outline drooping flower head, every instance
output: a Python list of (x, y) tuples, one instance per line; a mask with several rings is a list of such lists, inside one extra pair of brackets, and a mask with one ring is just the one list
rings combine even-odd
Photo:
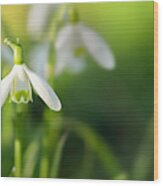
[(58, 4), (32, 4), (29, 9), (27, 21), (27, 29), (30, 35), (33, 39), (38, 39), (42, 36), (45, 31), (45, 30), (48, 26), (49, 20), (50, 22), (50, 17), (52, 17), (52, 14), (56, 12), (59, 6)]
[(33, 101), (32, 96), (32, 87), (36, 92), (48, 106), (49, 108), (53, 110), (58, 111), (61, 109), (61, 103), (58, 97), (51, 87), (48, 84), (48, 83), (32, 71), (24, 64), (23, 57), (23, 51), (21, 46), (17, 40), (17, 43), (12, 42), (7, 39), (5, 39), (5, 43), (13, 50), (14, 58), (14, 65), (11, 71), (1, 82), (1, 106), (3, 105), (9, 93), (10, 93), (11, 102), (12, 101), (18, 104), (21, 103), (27, 103), (31, 101), (32, 102)]
[(100, 66), (105, 69), (110, 70), (114, 68), (115, 66), (115, 59), (111, 49), (109, 46), (101, 36), (90, 28), (85, 25), (80, 21), (79, 22), (79, 17), (77, 11), (73, 8), (71, 8), (69, 12), (69, 20), (68, 24), (61, 28), (59, 32), (58, 33), (55, 44), (56, 52), (56, 63), (55, 70), (57, 75), (58, 75), (66, 68), (70, 70), (76, 70), (78, 71), (84, 68), (85, 64), (84, 52), (87, 51), (97, 63)]

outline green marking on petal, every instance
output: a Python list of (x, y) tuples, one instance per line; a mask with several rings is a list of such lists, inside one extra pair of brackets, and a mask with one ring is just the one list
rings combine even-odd
[(75, 57), (79, 57), (83, 55), (84, 53), (84, 48), (83, 47), (79, 47), (75, 49), (74, 52)]
[(32, 99), (30, 91), (23, 90), (19, 90), (21, 91), (13, 92), (11, 96), (11, 100), (16, 103), (29, 103), (27, 102), (32, 101)]
[(30, 83), (25, 74), (24, 75), (23, 73), (22, 78), (21, 80), (19, 76), (17, 76), (15, 77), (13, 83), (12, 82), (11, 97), (11, 101), (12, 101), (19, 104), (19, 103), (23, 103), (27, 104), (30, 100), (31, 102), (33, 101), (32, 98), (32, 92)]
[(15, 98), (20, 101), (22, 99), (24, 99), (24, 101), (29, 100), (29, 95), (28, 91), (25, 91), (23, 90), (15, 93)]
[(72, 6), (69, 10), (68, 14), (69, 16), (69, 21), (73, 24), (75, 24), (79, 22), (79, 16), (77, 10), (73, 7)]

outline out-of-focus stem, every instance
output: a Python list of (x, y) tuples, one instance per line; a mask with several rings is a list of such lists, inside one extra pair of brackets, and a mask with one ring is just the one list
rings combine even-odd
[(48, 147), (47, 140), (47, 136), (43, 136), (44, 139), (43, 140), (42, 154), (41, 158), (40, 167), (39, 177), (43, 178), (47, 178), (48, 177), (49, 167), (49, 162), (48, 158), (49, 160), (48, 153)]
[(58, 176), (59, 168), (62, 155), (64, 145), (68, 135), (67, 131), (61, 138), (55, 151), (54, 158), (52, 165), (52, 168), (50, 173), (50, 177), (55, 178), (59, 177)]
[(87, 124), (88, 123), (78, 121), (70, 118), (66, 118), (66, 127), (70, 126), (73, 131), (86, 143), (89, 148), (91, 148), (92, 152), (96, 153), (96, 155), (101, 162), (101, 163), (106, 171), (107, 171), (111, 178), (112, 179), (114, 179), (123, 180), (128, 178), (128, 176), (121, 166), (119, 162), (110, 145), (105, 143), (101, 136), (99, 136), (97, 132)]

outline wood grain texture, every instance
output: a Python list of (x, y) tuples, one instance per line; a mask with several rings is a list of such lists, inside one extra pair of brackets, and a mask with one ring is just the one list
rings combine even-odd
[(158, 178), (158, 3), (156, 2), (154, 2), (154, 180), (157, 180)]

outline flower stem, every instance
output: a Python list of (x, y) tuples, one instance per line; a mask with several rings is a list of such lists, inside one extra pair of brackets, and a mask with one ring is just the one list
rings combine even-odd
[(42, 178), (47, 178), (48, 176), (49, 165), (48, 150), (47, 138), (46, 140), (47, 137), (43, 136), (43, 139), (44, 137), (42, 144), (43, 142), (42, 146), (43, 144), (43, 150), (41, 159), (40, 166), (39, 177)]
[(22, 122), (21, 124), (22, 113), (20, 109), (20, 108), (17, 107), (16, 110), (15, 118), (14, 122), (15, 128), (15, 132), (14, 147), (14, 161), (15, 167), (14, 176), (17, 177), (21, 177), (22, 169), (22, 151), (21, 136), (21, 126)]
[(15, 43), (11, 41), (7, 38), (5, 38), (4, 43), (5, 43), (13, 50), (14, 58), (14, 64), (20, 65), (23, 64), (23, 51), (21, 45), (19, 43), (19, 39), (17, 39), (17, 43)]
[(78, 121), (74, 119), (68, 118), (66, 118), (65, 128), (71, 127), (76, 134), (82, 139), (84, 140), (88, 147), (92, 152), (96, 153), (96, 155), (100, 161), (103, 167), (110, 176), (111, 179), (120, 180), (124, 180), (128, 178), (128, 174), (122, 168), (118, 158), (116, 156), (112, 150), (111, 146), (103, 140), (103, 139), (93, 128), (89, 127), (89, 124), (84, 122)]
[(16, 177), (20, 177), (21, 175), (21, 158), (22, 160), (21, 155), (21, 145), (20, 138), (18, 136), (20, 135), (16, 134), (15, 145), (14, 143), (15, 147), (14, 146), (15, 150), (14, 154), (15, 160), (15, 167), (16, 167), (15, 171), (15, 175)]
[(56, 149), (56, 151), (54, 155), (54, 159), (52, 164), (52, 168), (50, 173), (50, 177), (55, 178), (59, 177), (58, 176), (59, 169), (60, 163), (62, 156), (63, 148), (67, 138), (68, 134), (67, 131), (61, 138)]

